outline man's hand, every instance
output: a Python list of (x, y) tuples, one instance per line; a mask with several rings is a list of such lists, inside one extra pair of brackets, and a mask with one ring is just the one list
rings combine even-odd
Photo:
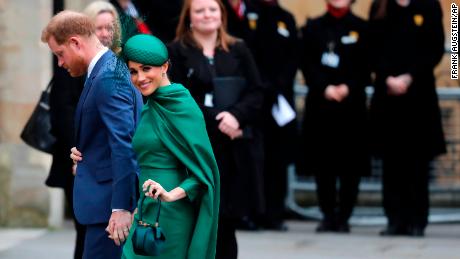
[(113, 212), (109, 221), (109, 224), (106, 230), (109, 234), (109, 238), (113, 239), (116, 245), (119, 246), (127, 239), (131, 225), (132, 221), (132, 217), (130, 212), (125, 210), (120, 210), (122, 211), (117, 211)]

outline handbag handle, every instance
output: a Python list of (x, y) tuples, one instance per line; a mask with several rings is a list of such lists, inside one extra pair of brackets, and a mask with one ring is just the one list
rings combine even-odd
[[(145, 192), (141, 192), (141, 197), (139, 201), (138, 210), (139, 218), (139, 222), (137, 222), (141, 225), (148, 226), (152, 225), (142, 221), (143, 220), (142, 216), (143, 214), (142, 209), (142, 205), (146, 197), (144, 193)], [(158, 197), (157, 199), (158, 203), (158, 209), (156, 218), (155, 223), (155, 227), (158, 227), (159, 225), (159, 220), (161, 208), (161, 201)]]
[(47, 91), (48, 95), (51, 91), (51, 88), (54, 82), (55, 78), (54, 75), (49, 82), (45, 90), (46, 93)]

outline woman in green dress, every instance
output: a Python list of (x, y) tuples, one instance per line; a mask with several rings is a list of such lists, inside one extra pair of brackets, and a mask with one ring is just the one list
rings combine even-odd
[(133, 83), (148, 100), (142, 111), (142, 117), (134, 136), (132, 145), (136, 153), (141, 172), (139, 176), (139, 188), (147, 197), (142, 205), (143, 209), (143, 221), (153, 224), (156, 216), (157, 198), (163, 201), (159, 221), (166, 238), (165, 248), (159, 256), (146, 257), (134, 254), (132, 243), (132, 233), (138, 220), (136, 213), (131, 232), (124, 245), (122, 258), (141, 258), (210, 259), (215, 257), (216, 238), (220, 187), (218, 170), (206, 130), (202, 113), (187, 89), (181, 85), (170, 82), (166, 73), (169, 66), (167, 49), (163, 43), (154, 36), (141, 34), (130, 38), (123, 49), (123, 55), (127, 61)]

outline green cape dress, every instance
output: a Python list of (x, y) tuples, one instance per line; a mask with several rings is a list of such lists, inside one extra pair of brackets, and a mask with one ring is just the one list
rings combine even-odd
[[(202, 113), (187, 89), (179, 84), (172, 84), (157, 89), (149, 98), (142, 112), (142, 117), (133, 139), (133, 147), (136, 153), (141, 172), (139, 178), (139, 188), (141, 192), (144, 180), (151, 179), (158, 182), (168, 191), (180, 186), (185, 190), (187, 197), (174, 202), (162, 202), (161, 214), (159, 222), (166, 237), (165, 248), (161, 255), (149, 257), (137, 255), (133, 252), (131, 236), (137, 221), (136, 213), (130, 235), (124, 245), (122, 258), (211, 259), (215, 258), (220, 186), (218, 169), (207, 133)], [(151, 224), (155, 221), (157, 201), (147, 197), (143, 205), (144, 221)]]

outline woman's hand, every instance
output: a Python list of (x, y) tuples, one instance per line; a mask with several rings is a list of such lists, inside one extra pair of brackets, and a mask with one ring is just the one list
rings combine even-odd
[(349, 87), (345, 84), (340, 84), (338, 85), (328, 85), (325, 90), (325, 92), (324, 94), (326, 99), (330, 101), (342, 102), (349, 94)]
[(225, 112), (221, 112), (216, 116), (216, 120), (220, 120), (218, 127), (220, 131), (228, 136), (233, 140), (234, 139), (242, 136), (243, 131), (239, 128), (240, 126), (238, 121), (231, 113), (224, 111)]
[(395, 77), (391, 76), (387, 77), (386, 82), (387, 86), (388, 94), (395, 96), (400, 96), (408, 92), (409, 87), (412, 83), (413, 80), (411, 75), (409, 74), (403, 74)]
[(143, 192), (144, 190), (146, 196), (156, 199), (158, 198), (162, 201), (167, 202), (171, 202), (184, 198), (186, 195), (185, 191), (181, 188), (177, 187), (169, 192), (164, 189), (159, 183), (154, 181), (150, 179), (149, 179), (143, 183)]
[(83, 158), (81, 152), (78, 151), (76, 147), (72, 147), (70, 151), (71, 151), (70, 157), (73, 161), (75, 165), (76, 164), (81, 161), (83, 160)]
[(71, 151), (70, 158), (73, 160), (72, 173), (74, 176), (76, 175), (77, 163), (83, 160), (81, 152), (78, 151), (76, 147), (72, 147), (70, 151)]

